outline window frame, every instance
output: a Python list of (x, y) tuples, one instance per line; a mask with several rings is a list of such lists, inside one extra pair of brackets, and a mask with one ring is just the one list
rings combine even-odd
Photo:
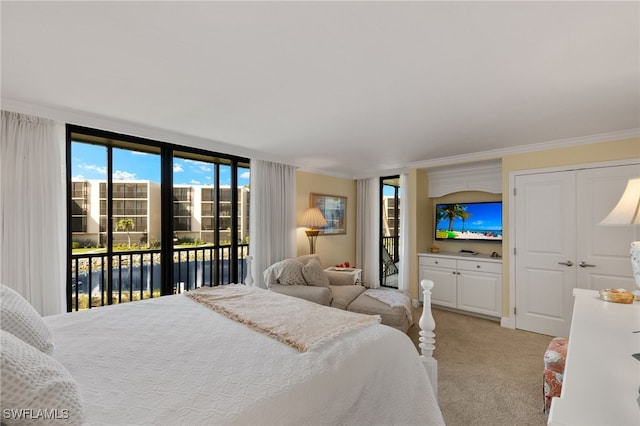
[[(173, 170), (174, 157), (186, 158), (213, 163), (216, 175), (214, 182), (219, 182), (219, 166), (222, 164), (231, 167), (231, 180), (232, 196), (231, 209), (238, 213), (238, 181), (237, 176), (239, 167), (250, 169), (250, 162), (248, 158), (133, 136), (71, 124), (66, 124), (66, 177), (67, 193), (66, 200), (67, 210), (66, 214), (67, 232), (67, 290), (66, 295), (67, 311), (71, 312), (74, 308), (73, 301), (73, 220), (79, 216), (73, 214), (74, 197), (72, 175), (72, 161), (71, 154), (73, 142), (87, 143), (106, 147), (107, 156), (106, 203), (106, 239), (107, 245), (105, 255), (111, 264), (114, 254), (113, 246), (114, 220), (107, 220), (107, 216), (114, 219), (113, 202), (117, 200), (123, 203), (123, 209), (126, 214), (127, 187), (122, 187), (122, 198), (114, 194), (113, 169), (113, 148), (120, 148), (152, 153), (160, 156), (160, 203), (162, 244), (160, 252), (162, 259), (172, 259), (174, 254), (173, 239), (167, 236), (175, 235), (174, 223)], [(238, 248), (240, 237), (237, 214), (232, 214), (232, 228), (235, 238), (231, 238), (229, 282), (241, 282), (238, 272)], [(161, 262), (160, 295), (174, 294), (174, 262)], [(213, 207), (215, 218), (219, 221), (220, 185), (217, 184), (213, 192)], [(103, 300), (102, 305), (113, 304), (112, 274), (108, 274), (107, 293), (107, 301)], [(103, 199), (102, 182), (99, 187), (101, 204)], [(101, 233), (103, 215), (100, 215), (99, 233)], [(137, 185), (130, 189), (137, 193), (140, 189)], [(218, 273), (216, 272), (214, 285), (218, 285)], [(219, 238), (216, 238), (216, 247), (219, 247)], [(91, 296), (88, 308), (91, 308)], [(78, 308), (78, 299), (74, 307)], [(102, 204), (97, 207), (102, 211)], [(189, 210), (193, 213), (192, 204)], [(190, 204), (193, 198), (190, 194)], [(137, 215), (127, 215), (133, 217)]]

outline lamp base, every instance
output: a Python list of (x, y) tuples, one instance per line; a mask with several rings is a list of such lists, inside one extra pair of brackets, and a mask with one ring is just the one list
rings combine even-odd
[(310, 250), (310, 254), (315, 254), (315, 245), (317, 237), (318, 236), (320, 231), (317, 229), (309, 229), (305, 231), (305, 232), (309, 240)]
[(636, 285), (639, 288), (633, 292), (635, 296), (636, 300), (640, 300), (640, 241), (636, 241), (631, 243), (630, 253), (631, 255), (631, 261), (633, 273)]

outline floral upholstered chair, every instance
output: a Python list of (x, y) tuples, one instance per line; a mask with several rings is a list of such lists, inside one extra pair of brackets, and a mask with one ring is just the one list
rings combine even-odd
[(543, 373), (543, 395), (544, 399), (543, 410), (544, 414), (548, 415), (551, 403), (553, 397), (560, 397), (563, 380), (564, 371), (567, 349), (568, 339), (556, 336), (550, 343), (544, 355), (544, 363), (545, 367)]

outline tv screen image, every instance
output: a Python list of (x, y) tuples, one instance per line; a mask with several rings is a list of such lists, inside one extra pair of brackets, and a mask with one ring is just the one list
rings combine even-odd
[(502, 202), (475, 202), (473, 203), (462, 203), (440, 204), (436, 204), (436, 215), (435, 240), (465, 240), (488, 241), (502, 241)]

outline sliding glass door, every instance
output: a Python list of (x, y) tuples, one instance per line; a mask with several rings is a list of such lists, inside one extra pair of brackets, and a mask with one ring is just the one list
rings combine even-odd
[(249, 163), (247, 159), (74, 126), (67, 126), (68, 233), (67, 304), (69, 312), (79, 310), (177, 293), (205, 285), (209, 286), (242, 281), (246, 269), (245, 258), (248, 253), (249, 175)]
[(398, 288), (398, 264), (399, 260), (400, 216), (400, 181), (399, 176), (390, 176), (380, 178), (381, 194), (381, 225), (380, 257), (381, 261), (380, 272), (380, 282), (382, 286)]

